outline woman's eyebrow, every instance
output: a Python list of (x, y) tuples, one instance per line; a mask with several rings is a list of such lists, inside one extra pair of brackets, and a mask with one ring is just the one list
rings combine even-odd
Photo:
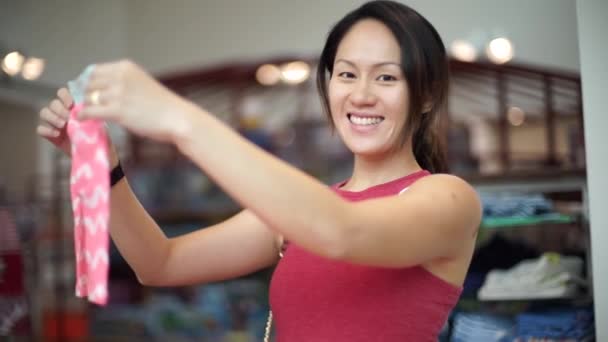
[[(378, 62), (371, 65), (374, 68), (387, 65), (393, 65), (399, 67), (401, 67), (401, 64), (399, 63), (394, 62), (390, 61), (381, 61), (383, 62)], [(341, 58), (336, 60), (336, 64), (340, 62), (348, 64), (352, 66), (352, 67), (356, 67), (356, 65), (354, 62)]]

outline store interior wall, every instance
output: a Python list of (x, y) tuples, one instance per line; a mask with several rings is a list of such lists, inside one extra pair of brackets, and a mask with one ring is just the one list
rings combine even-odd
[[(228, 58), (256, 58), (280, 54), (313, 54), (319, 51), (330, 26), (343, 15), (363, 2), (359, 0), (331, 1), (295, 1), (267, 0), (251, 2), (241, 0), (217, 1), (178, 1), (176, 6), (174, 2), (137, 0), (128, 2), (129, 19), (128, 28), (129, 54), (152, 70), (161, 72), (191, 66), (198, 66), (222, 61)], [(476, 30), (501, 31), (512, 39), (517, 49), (517, 59), (533, 64), (573, 70), (578, 70), (575, 6), (574, 2), (567, 0), (515, 1), (485, 0), (444, 1), (410, 0), (402, 2), (412, 7), (428, 18), (438, 30), (446, 43), (461, 38), (467, 38)]]
[(47, 64), (45, 70), (38, 83), (55, 88), (73, 78), (87, 65), (91, 63), (127, 57), (127, 21), (126, 0), (115, 0), (84, 2), (67, 0), (51, 1), (24, 0), (0, 1), (0, 50), (20, 50), (23, 54), (44, 58)]
[[(345, 13), (363, 2), (359, 0), (329, 1), (296, 1), (264, 0), (252, 2), (243, 0), (213, 1), (182, 0), (169, 2), (157, 0), (113, 0), (94, 2), (20, 0), (0, 2), (0, 42), (6, 49), (13, 48), (47, 59), (47, 69), (39, 82), (57, 87), (73, 77), (87, 64), (129, 57), (155, 73), (204, 67), (225, 61), (273, 57), (282, 54), (312, 56), (317, 54), (331, 25)], [(531, 64), (568, 70), (579, 70), (575, 3), (569, 0), (505, 1), (464, 0), (458, 2), (411, 0), (403, 2), (411, 6), (427, 17), (436, 27), (447, 44), (456, 39), (470, 39), (478, 33), (507, 35), (513, 42), (516, 50), (515, 60)]]

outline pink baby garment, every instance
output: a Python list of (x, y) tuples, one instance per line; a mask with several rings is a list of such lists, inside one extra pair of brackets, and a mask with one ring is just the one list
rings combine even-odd
[(70, 182), (70, 188), (74, 221), (74, 236), (76, 271), (76, 279), (75, 292), (77, 297), (88, 297), (89, 301), (101, 305), (106, 305), (108, 297), (107, 284), (108, 280), (109, 262), (108, 252), (109, 244), (109, 177), (108, 142), (103, 123), (97, 120), (91, 120), (79, 121), (76, 117), (77, 113), (83, 108), (83, 99), (75, 94), (71, 86), (75, 103), (70, 112), (70, 119), (67, 126), (67, 132), (72, 145), (71, 153), (72, 159)]

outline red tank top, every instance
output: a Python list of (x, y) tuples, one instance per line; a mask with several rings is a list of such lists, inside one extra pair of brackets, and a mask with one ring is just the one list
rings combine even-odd
[[(270, 285), (270, 304), (274, 319), (273, 327), (278, 342), (321, 342), (326, 341), (337, 342), (346, 341), (351, 342), (435, 341), (449, 313), (458, 301), (462, 289), (439, 278), (420, 266), (397, 269), (366, 266), (331, 260), (310, 253), (290, 242), (275, 270)], [(355, 201), (386, 196), (396, 195), (419, 178), (429, 175), (428, 171), (420, 171), (401, 178), (357, 192), (348, 191), (339, 189), (345, 182), (331, 187), (346, 200)]]

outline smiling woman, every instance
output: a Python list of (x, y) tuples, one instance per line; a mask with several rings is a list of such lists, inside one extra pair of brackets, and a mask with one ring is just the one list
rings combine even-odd
[(357, 23), (345, 34), (336, 53), (333, 72), (329, 82), (329, 101), (332, 117), (332, 122), (349, 149), (362, 158), (367, 155), (374, 156), (385, 153), (393, 153), (401, 159), (409, 146), (399, 146), (400, 136), (404, 131), (409, 101), (407, 81), (401, 69), (399, 44), (386, 26), (377, 20), (366, 19)]
[[(397, 115), (392, 117), (392, 134), (397, 135), (399, 144), (387, 143), (399, 150), (391, 149), (393, 153), (413, 151), (420, 166), (433, 172), (444, 172), (446, 168), (444, 150), (438, 127), (440, 115), (444, 114), (448, 91), (448, 61), (445, 48), (438, 33), (428, 21), (414, 11), (400, 15), (388, 15), (382, 11), (399, 5), (385, 3), (384, 7), (362, 6), (360, 11), (354, 11), (337, 23), (328, 37), (326, 45), (321, 55), (317, 75), (317, 84), (326, 113), (347, 112), (346, 117), (357, 126), (378, 123), (388, 119), (381, 113), (370, 113), (366, 111), (355, 113), (348, 112), (348, 108), (335, 108), (346, 95), (350, 95), (352, 105), (363, 107), (373, 106), (373, 101), (379, 101), (391, 107), (386, 109)], [(332, 121), (348, 145), (349, 140), (345, 138), (339, 126), (342, 122), (334, 117)], [(352, 56), (353, 60), (345, 59), (344, 55)], [(355, 131), (369, 132), (358, 129), (355, 125)]]
[[(370, 1), (348, 14), (332, 28), (320, 59), (317, 82), (330, 123), (356, 157), (351, 177), (330, 187), (252, 144), (211, 113), (165, 88), (135, 63), (124, 61), (96, 65), (87, 88), (87, 100), (77, 119), (110, 120), (139, 135), (173, 144), (246, 209), (220, 224), (169, 240), (142, 207), (125, 180), (112, 187), (110, 231), (115, 244), (144, 285), (169, 286), (224, 280), (246, 274), (278, 263), (270, 288), (270, 300), (278, 341), (434, 341), (450, 310), (456, 305), (472, 254), (481, 214), (479, 199), (472, 187), (455, 176), (443, 174), (444, 164), (436, 126), (445, 103), (448, 80), (445, 48), (434, 27), (413, 9), (393, 1)], [(69, 152), (69, 142), (64, 135), (66, 114), (73, 101), (68, 91), (61, 89), (57, 100), (40, 112), (44, 123), (37, 132)], [(112, 152), (112, 167), (118, 163), (116, 152)], [(277, 241), (289, 241), (282, 246)]]

